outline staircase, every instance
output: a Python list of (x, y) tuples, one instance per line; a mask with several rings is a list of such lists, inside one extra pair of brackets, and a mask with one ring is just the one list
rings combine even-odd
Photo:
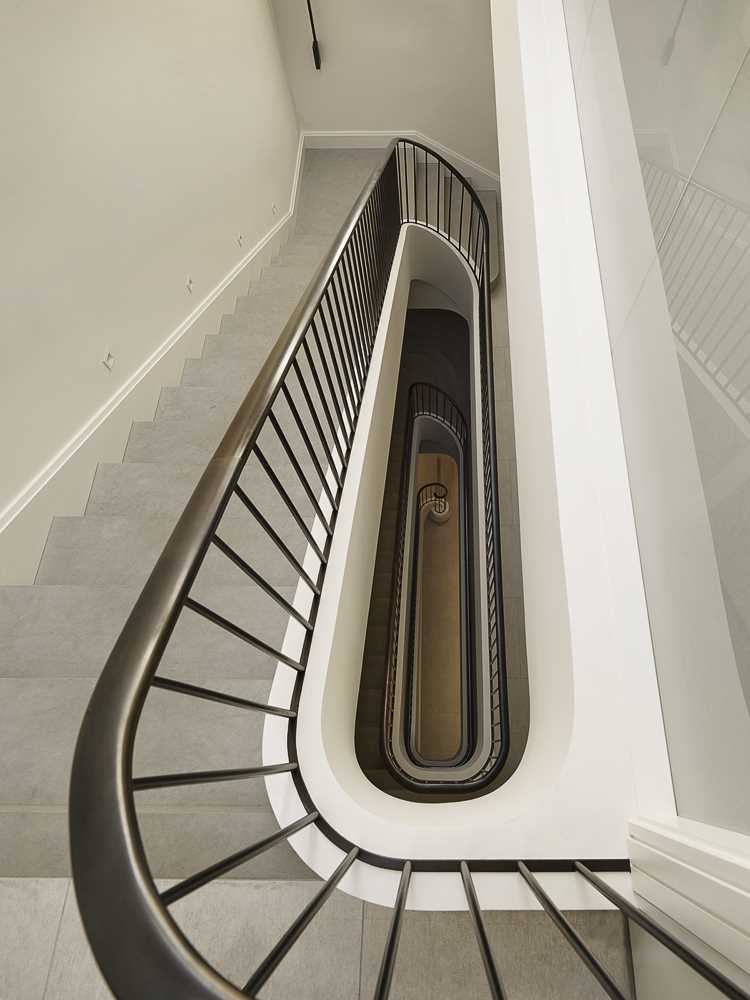
[[(204, 346), (203, 357), (187, 362), (180, 386), (163, 389), (154, 421), (134, 424), (122, 464), (99, 466), (84, 516), (54, 520), (34, 586), (0, 588), (0, 722), (4, 751), (0, 759), (0, 919), (9, 954), (0, 964), (0, 997), (15, 1000), (85, 1000), (110, 996), (86, 943), (69, 879), (67, 816), (68, 778), (75, 737), (101, 667), (205, 466), (375, 164), (382, 161), (382, 151), (314, 151), (306, 155), (294, 236)], [(267, 702), (277, 658), (265, 647), (280, 649), (293, 609), (288, 607), (299, 579), (233, 495), (220, 524), (221, 538), (240, 561), (211, 546), (190, 591), (191, 599), (220, 612), (257, 641), (242, 642), (185, 604), (157, 674), (177, 686), (203, 688), (202, 698), (184, 697), (158, 686), (149, 691), (134, 747), (133, 775), (148, 776), (244, 767), (258, 762), (264, 715), (247, 709)], [(172, 905), (168, 912), (203, 957), (237, 987), (328, 885), (332, 894), (261, 990), (263, 998), (366, 998), (381, 990), (394, 912), (337, 891), (314, 875), (284, 840)], [(480, 912), (466, 890), (471, 912), (405, 912), (391, 997), (486, 997), (489, 972), (488, 944), (498, 958), (508, 996), (520, 1000), (549, 996), (601, 997), (602, 989), (546, 914), (538, 910)], [(138, 818), (150, 871), (161, 893), (215, 861), (275, 833), (278, 827), (259, 777), (138, 790)], [(279, 440), (264, 434), (259, 437), (268, 463), (300, 514), (300, 531), (289, 532), (289, 517), (277, 517), (278, 493), (253, 457), (239, 478), (294, 559), (302, 561), (317, 504), (291, 472)], [(628, 925), (619, 911), (577, 911), (568, 915), (594, 962), (602, 962), (622, 996), (633, 996)], [(135, 952), (132, 935), (144, 929), (119, 919), (128, 892), (113, 894), (106, 917), (114, 950)], [(298, 456), (304, 433), (287, 414), (279, 423)], [(240, 564), (250, 557), (267, 584), (265, 592), (252, 585)], [(108, 874), (92, 851), (90, 879), (108, 884)], [(316, 457), (301, 460), (301, 472), (313, 480)], [(206, 698), (205, 692), (217, 692), (222, 704)], [(386, 488), (386, 515), (393, 490)]]
[[(179, 386), (163, 388), (153, 421), (134, 423), (122, 462), (98, 466), (84, 516), (54, 519), (33, 586), (0, 587), (0, 728), (4, 753), (0, 757), (0, 879), (22, 879), (30, 891), (34, 880), (67, 878), (69, 874), (67, 808), (70, 763), (81, 719), (109, 651), (206, 464), (381, 153), (356, 150), (306, 153), (294, 233), (280, 254), (222, 320), (220, 333), (206, 337), (201, 358), (187, 360)], [(246, 841), (266, 836), (277, 829), (261, 780), (151, 791), (140, 812), (142, 831), (155, 876), (178, 879)], [(154, 690), (139, 727), (135, 767), (141, 774), (238, 765), (258, 758), (264, 716)], [(267, 702), (275, 661), (194, 616), (183, 616), (163, 663), (163, 674), (258, 702)], [(201, 600), (249, 629), (262, 620), (265, 640), (280, 647), (289, 618), (284, 610), (249, 584), (247, 577), (219, 552), (210, 553), (197, 584)], [(257, 552), (279, 594), (291, 601), (297, 576), (273, 551), (267, 536), (252, 528), (238, 502), (227, 511), (225, 540), (236, 548)], [(273, 899), (289, 898), (292, 908), (305, 894), (309, 871), (285, 842), (236, 874), (284, 881), (283, 891), (274, 890)], [(290, 476), (286, 486), (302, 510), (307, 499)], [(65, 920), (77, 924), (73, 896), (69, 892)], [(289, 546), (301, 557), (304, 539), (288, 537)], [(279, 460), (278, 448), (269, 445), (268, 461)], [(269, 483), (260, 496), (275, 504)]]

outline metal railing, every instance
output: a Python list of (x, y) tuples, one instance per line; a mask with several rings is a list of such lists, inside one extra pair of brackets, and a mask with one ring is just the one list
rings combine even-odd
[(734, 201), (676, 172), (644, 160), (641, 164), (646, 197), (657, 246), (673, 333), (679, 349), (702, 374), (707, 385), (722, 402), (742, 418), (741, 426), (747, 428), (750, 417), (750, 207)]
[[(471, 515), (471, 466), (467, 452), (470, 436), (466, 420), (453, 399), (434, 385), (416, 382), (409, 390), (404, 451), (386, 669), (386, 688), (383, 729), (384, 758), (388, 768), (403, 784), (415, 790), (463, 794), (486, 786), (496, 778), (509, 752), (503, 656), (492, 654), (503, 649), (503, 637), (490, 632), (486, 645), (481, 641), (481, 616), (475, 613), (476, 602), (486, 600), (474, 582), (476, 534)], [(407, 575), (407, 529), (410, 517), (409, 493), (413, 460), (412, 441), (414, 424), (419, 417), (429, 417), (447, 428), (464, 458), (461, 488), (468, 529), (463, 533), (460, 556), (466, 584), (462, 602), (463, 637), (460, 669), (464, 736), (459, 754), (450, 762), (427, 762), (417, 753), (412, 740), (416, 681), (416, 575), (412, 575), (406, 621), (402, 621), (404, 582)], [(479, 672), (486, 663), (489, 689), (486, 726), (490, 735), (487, 753), (470, 766), (485, 727), (480, 716)], [(496, 629), (503, 629), (502, 616), (493, 616), (492, 595), (498, 595), (502, 605), (501, 579), (487, 582), (486, 616)], [(485, 531), (484, 546), (488, 551), (496, 538), (488, 527), (494, 523), (481, 505), (480, 531)], [(407, 770), (397, 750), (401, 740), (414, 768)], [(496, 505), (498, 500), (495, 489), (484, 496), (484, 505)], [(499, 552), (493, 560), (487, 559), (487, 569), (500, 565)], [(416, 549), (410, 554), (414, 562)]]
[(420, 488), (417, 498), (417, 507), (420, 511), (429, 506), (438, 514), (444, 514), (448, 509), (448, 491), (446, 486), (439, 482), (433, 482), (427, 484)]
[[(296, 756), (296, 714), (328, 556), (380, 314), (401, 225), (413, 217), (404, 207), (404, 160), (416, 153), (414, 142), (392, 142), (284, 330), (202, 476), (126, 622), (93, 693), (82, 724), (73, 762), (70, 798), (71, 861), (78, 904), (93, 953), (114, 995), (125, 1000), (236, 1000), (257, 994), (353, 864), (364, 863), (402, 871), (376, 992), (378, 998), (388, 997), (411, 872), (449, 870), (462, 874), (492, 997), (505, 996), (472, 887), (472, 870), (518, 871), (517, 862), (412, 861), (374, 855), (343, 839), (316, 810), (301, 779)], [(341, 852), (341, 863), (265, 958), (248, 956), (248, 969), (256, 969), (241, 989), (232, 984), (195, 950), (169, 911), (170, 905), (314, 824)], [(241, 780), (282, 772), (291, 774), (306, 811), (282, 829), (206, 867), (160, 892), (152, 876), (140, 829), (136, 798), (160, 788)], [(289, 758), (271, 765), (159, 775), (133, 775), (136, 732), (148, 695), (155, 689), (179, 698), (195, 698), (287, 721)], [(183, 617), (245, 644), (245, 648), (293, 670), (296, 682), (289, 706), (273, 706), (156, 673)], [(300, 654), (277, 648), (259, 631), (233, 621), (206, 604), (201, 591), (202, 571), (216, 559), (227, 560), (244, 579), (282, 609), (301, 631)], [(491, 332), (486, 283), (487, 259), (486, 220), (463, 179), (442, 160), (440, 164), (473, 207), (467, 216), (469, 240), (453, 244), (468, 259), (485, 295), (485, 364), (491, 390)], [(304, 610), (286, 599), (270, 576), (276, 562), (241, 550), (224, 520), (230, 505), (245, 512), (258, 552), (261, 538), (294, 573), (309, 597)], [(693, 955), (693, 967), (731, 997), (749, 999)], [(676, 952), (681, 946), (643, 915), (639, 921)], [(586, 861), (587, 871), (623, 870), (623, 862)], [(275, 509), (263, 508), (265, 490), (276, 496)], [(552, 862), (552, 870), (573, 870), (573, 862)], [(440, 160), (421, 146), (422, 157)]]

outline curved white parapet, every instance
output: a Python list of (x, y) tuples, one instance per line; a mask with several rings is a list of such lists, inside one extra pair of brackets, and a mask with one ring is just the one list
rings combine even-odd
[[(424, 803), (396, 799), (369, 783), (355, 755), (355, 717), (404, 325), (411, 282), (420, 279), (446, 291), (472, 322), (476, 316), (475, 287), (459, 254), (443, 239), (416, 225), (402, 229), (385, 301), (342, 496), (299, 707), (297, 743), (301, 774), (317, 810), (342, 837), (372, 853), (402, 859), (626, 858), (627, 821), (636, 813), (632, 751), (640, 721), (622, 708), (627, 704), (615, 635), (601, 626), (612, 617), (608, 594), (590, 592), (590, 621), (571, 619), (562, 523), (547, 516), (556, 499), (555, 467), (536, 480), (547, 492), (521, 511), (524, 531), (540, 532), (546, 543), (542, 566), (529, 566), (527, 576), (535, 589), (526, 595), (530, 721), (527, 747), (518, 769), (503, 786), (478, 798), (462, 802)], [(408, 903), (412, 907), (449, 909), (465, 907), (459, 876), (451, 873), (416, 876)], [(356, 863), (341, 887), (365, 899), (391, 905), (399, 873)], [(294, 848), (312, 869), (327, 877), (341, 858), (341, 852), (312, 826), (292, 838)], [(509, 907), (532, 905), (518, 875), (478, 875), (483, 904)], [(305, 812), (289, 774), (267, 778), (268, 795), (280, 824), (285, 825)], [(268, 717), (264, 731), (263, 762), (287, 759), (287, 725), (283, 719)], [(548, 876), (558, 885), (558, 905), (594, 907), (603, 903), (571, 877)], [(269, 700), (274, 704), (289, 704), (294, 683), (293, 671), (279, 664)], [(283, 652), (299, 652), (301, 627), (290, 623)], [(537, 413), (521, 418), (544, 420), (549, 411), (541, 398)], [(537, 559), (538, 541), (527, 550)]]

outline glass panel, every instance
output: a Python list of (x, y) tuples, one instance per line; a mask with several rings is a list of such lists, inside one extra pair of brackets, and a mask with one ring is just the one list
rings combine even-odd
[(581, 130), (653, 643), (679, 813), (700, 821), (750, 833), (750, 800), (745, 789), (750, 759), (750, 249), (750, 0), (564, 0)]

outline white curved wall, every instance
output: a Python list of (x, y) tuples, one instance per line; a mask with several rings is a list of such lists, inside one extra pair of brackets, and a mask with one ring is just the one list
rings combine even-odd
[[(355, 756), (354, 722), (404, 322), (411, 281), (418, 278), (442, 288), (471, 316), (477, 303), (467, 300), (464, 263), (445, 241), (413, 225), (401, 232), (343, 494), (301, 700), (297, 736), (302, 775), (317, 809), (340, 834), (370, 852), (401, 858), (514, 858), (626, 857), (627, 821), (635, 812), (632, 748), (633, 721), (618, 709), (624, 702), (619, 665), (606, 655), (598, 628), (583, 636), (585, 621), (572, 622), (559, 519), (547, 516), (555, 499), (555, 481), (539, 477), (538, 511), (547, 502), (545, 532), (550, 541), (543, 563), (529, 574), (539, 590), (527, 616), (527, 631), (537, 640), (529, 642), (530, 728), (526, 752), (516, 772), (502, 787), (478, 799), (457, 803), (428, 804), (398, 800), (375, 788), (363, 775)], [(435, 875), (419, 879), (409, 905), (442, 908), (464, 905), (456, 877)], [(397, 874), (357, 864), (344, 887), (370, 900), (391, 903)], [(330, 873), (341, 853), (312, 828), (294, 837), (293, 844), (307, 863), (322, 874)], [(281, 774), (266, 782), (279, 822), (286, 823), (304, 812), (290, 778)], [(286, 752), (286, 724), (269, 718), (265, 730), (264, 761), (280, 760)], [(288, 668), (280, 667), (273, 685), (271, 702), (285, 704), (294, 681)], [(515, 876), (491, 876), (496, 891), (508, 906), (519, 891)], [(548, 412), (540, 398), (536, 419), (541, 423)], [(297, 643), (300, 636), (290, 628), (288, 642)]]

